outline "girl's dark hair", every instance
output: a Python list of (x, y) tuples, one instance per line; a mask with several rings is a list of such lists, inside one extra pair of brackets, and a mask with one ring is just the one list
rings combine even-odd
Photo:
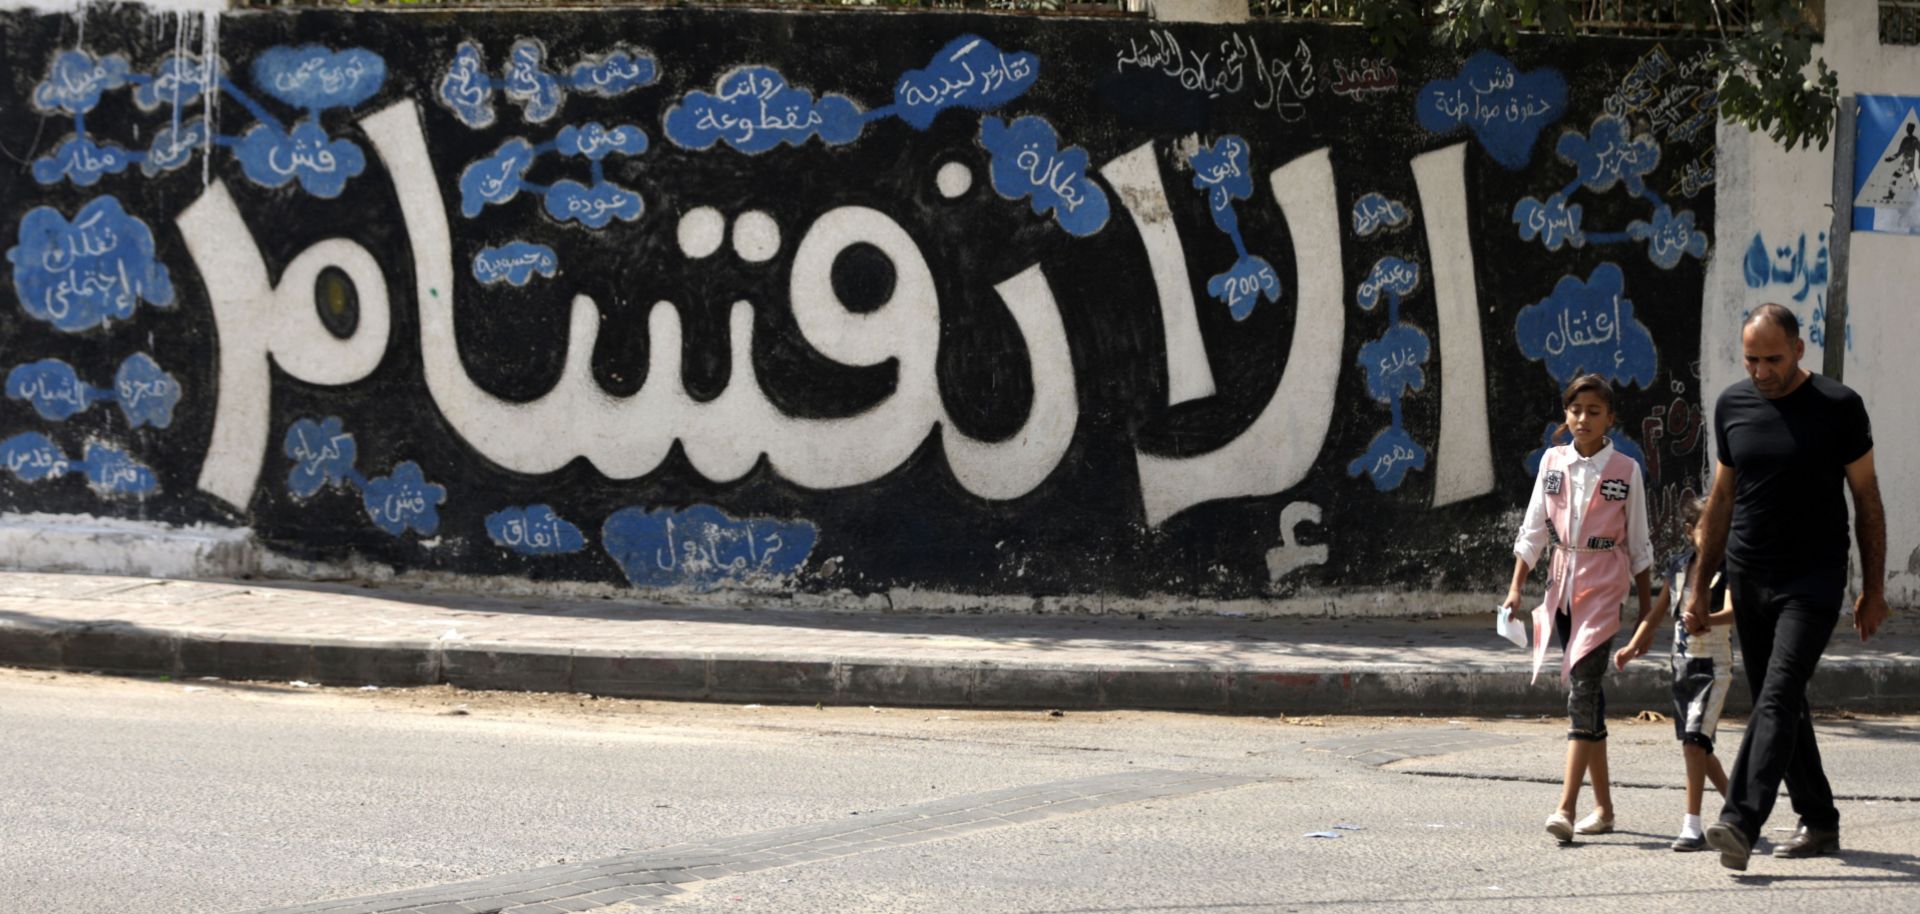
[(1680, 507), (1680, 520), (1684, 531), (1695, 527), (1703, 515), (1708, 500), (1702, 496), (1685, 500)]
[(1570, 406), (1581, 393), (1591, 392), (1598, 396), (1607, 406), (1610, 412), (1613, 408), (1613, 400), (1610, 382), (1602, 376), (1594, 373), (1588, 373), (1574, 378), (1564, 390), (1562, 394), (1563, 409)]
[[(1611, 383), (1603, 376), (1593, 373), (1579, 375), (1571, 381), (1562, 393), (1563, 410), (1571, 405), (1577, 397), (1583, 393), (1592, 393), (1601, 399), (1610, 412), (1614, 411)], [(1564, 420), (1554, 432), (1555, 436), (1569, 429)]]

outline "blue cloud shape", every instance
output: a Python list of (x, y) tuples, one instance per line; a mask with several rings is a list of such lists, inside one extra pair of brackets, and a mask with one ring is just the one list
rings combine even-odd
[(524, 507), (510, 507), (486, 516), (484, 523), (489, 536), (496, 545), (524, 555), (548, 555), (580, 552), (585, 546), (584, 536), (577, 526), (561, 518), (547, 504), (536, 504)]
[(1372, 236), (1378, 232), (1403, 228), (1411, 222), (1410, 213), (1404, 204), (1388, 198), (1377, 192), (1369, 192), (1356, 200), (1352, 212), (1353, 229), (1356, 235), (1363, 238)]
[(1577, 249), (1585, 245), (1586, 239), (1581, 230), (1582, 206), (1578, 204), (1568, 204), (1565, 194), (1556, 192), (1544, 203), (1533, 197), (1527, 197), (1516, 202), (1511, 217), (1519, 229), (1519, 235), (1522, 240), (1529, 241), (1539, 238), (1548, 251), (1557, 251), (1565, 244)]
[(76, 467), (83, 470), (90, 487), (103, 496), (126, 495), (141, 497), (151, 494), (158, 489), (158, 479), (153, 470), (132, 458), (126, 451), (94, 442), (87, 445), (84, 460)]
[(1373, 311), (1383, 295), (1392, 295), (1404, 299), (1411, 296), (1419, 287), (1421, 279), (1420, 264), (1388, 255), (1379, 259), (1370, 270), (1368, 276), (1356, 289), (1356, 303), (1364, 310)]
[[(1545, 424), (1540, 447), (1533, 450), (1522, 460), (1527, 477), (1531, 478), (1537, 476), (1539, 465), (1547, 448), (1570, 443), (1572, 439), (1571, 432), (1561, 430), (1559, 420), (1553, 420)], [(1632, 459), (1640, 465), (1643, 478), (1652, 479), (1643, 450), (1637, 442), (1625, 434), (1621, 427), (1617, 426), (1607, 432), (1607, 436), (1619, 453)]]
[(1039, 63), (1037, 56), (1027, 52), (1008, 54), (984, 38), (969, 34), (953, 39), (933, 56), (928, 68), (907, 71), (895, 84), (894, 105), (899, 117), (917, 130), (927, 130), (940, 112), (953, 108), (990, 111), (1022, 95), (1037, 82)]
[(995, 117), (983, 118), (978, 139), (991, 155), (990, 174), (994, 189), (1005, 199), (1016, 201), (1030, 196), (1033, 212), (1043, 216), (1050, 214), (1065, 231), (1080, 238), (1095, 234), (1107, 225), (1110, 209), (1105, 192), (1087, 175), (1088, 154), (1078, 146), (1060, 150), (1058, 136), (1051, 124), (1038, 116), (1023, 116), (1009, 125)]
[(44, 359), (35, 362), (18, 365), (8, 373), (5, 389), (7, 398), (28, 401), (41, 417), (54, 421), (62, 421), (89, 408), (99, 397), (99, 391), (81, 380), (72, 365), (57, 359)]
[(58, 111), (71, 115), (85, 114), (97, 106), (103, 93), (127, 86), (130, 67), (126, 58), (118, 54), (99, 57), (85, 51), (67, 50), (57, 55), (51, 65), (46, 79), (35, 85), (31, 95), (31, 105), (38, 111), (50, 113)]
[(133, 429), (148, 425), (163, 429), (170, 427), (173, 411), (182, 396), (182, 386), (173, 376), (163, 370), (152, 357), (144, 353), (135, 353), (123, 361), (115, 376), (113, 394)]
[(1466, 125), (1494, 160), (1511, 171), (1527, 166), (1539, 133), (1566, 113), (1567, 89), (1563, 76), (1549, 67), (1522, 74), (1514, 64), (1494, 52), (1482, 50), (1469, 57), (1456, 77), (1431, 81), (1421, 89), (1416, 106), (1417, 119), (1425, 130), (1443, 135)]
[(630, 124), (619, 125), (609, 128), (596, 122), (567, 126), (561, 129), (554, 140), (559, 154), (598, 160), (612, 154), (631, 156), (645, 152), (649, 145), (647, 135), (637, 126)]
[(35, 482), (63, 476), (69, 470), (69, 462), (57, 446), (44, 434), (36, 432), (25, 432), (10, 437), (0, 443), (0, 462), (18, 478), (26, 482)]
[(1225, 272), (1209, 278), (1207, 288), (1210, 295), (1226, 304), (1233, 319), (1239, 321), (1248, 316), (1263, 296), (1270, 302), (1276, 302), (1281, 292), (1281, 284), (1276, 273), (1268, 262), (1257, 256), (1247, 255), (1240, 258)]
[(385, 82), (386, 68), (383, 58), (367, 49), (355, 48), (336, 52), (322, 46), (309, 44), (298, 46), (274, 46), (254, 58), (252, 71), (255, 84), (271, 95), (292, 106), (312, 110), (354, 106), (372, 97)]
[(1761, 233), (1756, 232), (1743, 260), (1743, 272), (1746, 283), (1750, 288), (1761, 289), (1773, 281), (1773, 262), (1771, 253), (1765, 243)]
[(644, 201), (638, 193), (610, 182), (602, 181), (587, 186), (572, 180), (562, 180), (555, 183), (545, 194), (545, 208), (549, 215), (562, 222), (577, 221), (588, 228), (601, 229), (615, 219), (631, 222), (640, 218), (644, 211)]
[(205, 119), (197, 117), (180, 124), (177, 130), (171, 123), (158, 131), (142, 163), (142, 171), (149, 176), (180, 168), (191, 161), (194, 150), (207, 147), (209, 140)]
[(401, 536), (410, 527), (423, 536), (433, 537), (439, 522), (437, 507), (446, 502), (446, 487), (427, 482), (419, 465), (411, 460), (398, 464), (391, 475), (375, 478), (366, 482), (363, 492), (363, 503), (368, 516), (379, 528), (393, 536)]
[(1624, 276), (1617, 264), (1602, 263), (1585, 282), (1572, 275), (1563, 277), (1545, 300), (1522, 308), (1516, 320), (1516, 334), (1522, 354), (1530, 360), (1543, 360), (1551, 376), (1564, 384), (1579, 374), (1594, 372), (1617, 383), (1647, 387), (1652, 384), (1657, 367), (1657, 353), (1649, 331), (1634, 316), (1632, 302), (1624, 296)]
[(353, 141), (346, 139), (333, 140), (315, 120), (302, 119), (283, 136), (267, 124), (256, 124), (243, 135), (235, 151), (246, 176), (265, 187), (279, 187), (296, 180), (306, 192), (323, 199), (338, 198), (348, 181), (365, 170), (365, 155)]
[(436, 96), (459, 120), (471, 128), (483, 128), (492, 124), (496, 118), (493, 103), (493, 84), (484, 71), (484, 63), (479, 46), (469, 40), (461, 43), (437, 87)]
[(357, 458), (357, 445), (352, 434), (343, 431), (343, 421), (337, 417), (327, 417), (319, 422), (305, 418), (298, 419), (290, 427), (283, 440), (283, 455), (295, 462), (288, 475), (288, 490), (294, 497), (304, 499), (312, 496), (325, 486), (343, 488), (360, 478), (354, 465)]
[(862, 112), (852, 100), (842, 95), (825, 95), (816, 102), (811, 92), (790, 86), (780, 71), (764, 66), (747, 66), (734, 69), (721, 77), (714, 93), (691, 91), (669, 110), (663, 119), (667, 139), (684, 148), (702, 151), (721, 141), (741, 152), (755, 155), (783, 144), (802, 145), (817, 134), (826, 145), (840, 145), (856, 140), (863, 130)]
[(1613, 115), (1602, 115), (1594, 121), (1590, 135), (1584, 136), (1574, 129), (1562, 133), (1556, 148), (1557, 156), (1577, 169), (1579, 179), (1587, 189), (1597, 192), (1606, 192), (1624, 178), (1632, 195), (1640, 196), (1643, 189), (1642, 179), (1657, 167), (1660, 157), (1660, 148), (1649, 133), (1629, 138), (1627, 122)]
[(1368, 393), (1377, 402), (1388, 403), (1405, 393), (1424, 389), (1425, 377), (1423, 366), (1429, 358), (1430, 342), (1425, 333), (1415, 326), (1402, 322), (1391, 327), (1380, 337), (1363, 345), (1356, 360), (1366, 375)]
[[(1220, 137), (1213, 147), (1199, 150), (1189, 160), (1194, 170), (1193, 187), (1211, 192), (1223, 193), (1230, 199), (1244, 200), (1252, 196), (1253, 188), (1250, 160), (1250, 150), (1245, 140), (1235, 135)], [(1217, 208), (1222, 203), (1216, 199), (1213, 203)]]
[(709, 505), (695, 505), (683, 510), (622, 508), (605, 519), (602, 530), (602, 545), (634, 586), (659, 587), (681, 586), (701, 590), (724, 584), (741, 584), (790, 576), (799, 570), (814, 547), (818, 533), (814, 525), (802, 520), (736, 519)]
[(618, 48), (601, 55), (591, 55), (583, 58), (568, 71), (568, 82), (574, 89), (603, 97), (613, 97), (652, 84), (657, 78), (658, 64), (652, 56), (637, 50)]
[(529, 122), (540, 123), (550, 119), (558, 112), (564, 96), (558, 80), (544, 69), (545, 47), (539, 40), (527, 38), (517, 41), (511, 48), (503, 82), (506, 97), (511, 102), (522, 106), (524, 119)]
[(472, 273), (481, 284), (505, 282), (515, 286), (525, 286), (535, 274), (550, 278), (557, 274), (557, 256), (551, 247), (522, 241), (515, 241), (498, 248), (483, 248), (475, 257), (472, 264)]
[(459, 178), (462, 214), (470, 219), (488, 205), (506, 203), (521, 190), (525, 174), (537, 158), (532, 146), (523, 138), (515, 137), (507, 140), (493, 153), (468, 165)]
[(19, 225), (18, 244), (8, 250), (16, 293), (26, 314), (65, 332), (79, 332), (130, 318), (142, 300), (161, 308), (172, 306), (174, 293), (166, 266), (156, 259), (153, 235), (143, 222), (125, 212), (116, 198), (102, 195), (85, 204), (70, 223), (57, 209), (42, 206), (29, 211)]
[(1349, 477), (1367, 476), (1378, 492), (1397, 489), (1411, 470), (1425, 469), (1428, 452), (1401, 427), (1389, 426), (1376, 435), (1362, 455), (1349, 463), (1347, 470)]
[(32, 172), (35, 180), (42, 184), (53, 184), (68, 178), (77, 186), (88, 187), (98, 182), (102, 176), (124, 172), (133, 162), (132, 155), (125, 149), (115, 144), (99, 145), (86, 136), (76, 136), (67, 140), (47, 156), (33, 161)]
[(134, 92), (135, 103), (143, 110), (151, 111), (164, 104), (174, 108), (184, 107), (211, 90), (224, 74), (224, 67), (217, 58), (209, 65), (198, 55), (181, 52), (164, 56), (150, 80), (136, 86)]
[(1635, 220), (1628, 225), (1627, 234), (1631, 239), (1647, 241), (1650, 261), (1663, 269), (1673, 269), (1684, 256), (1690, 254), (1697, 259), (1705, 259), (1708, 247), (1707, 235), (1694, 229), (1695, 218), (1693, 212), (1688, 210), (1675, 214), (1668, 205), (1662, 204), (1656, 208), (1651, 223)]

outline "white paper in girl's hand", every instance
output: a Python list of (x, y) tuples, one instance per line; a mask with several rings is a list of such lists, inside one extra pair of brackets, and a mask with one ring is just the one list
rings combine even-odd
[(1525, 625), (1519, 620), (1514, 618), (1510, 608), (1503, 605), (1497, 607), (1496, 632), (1521, 648), (1526, 648), (1528, 644), (1528, 637)]

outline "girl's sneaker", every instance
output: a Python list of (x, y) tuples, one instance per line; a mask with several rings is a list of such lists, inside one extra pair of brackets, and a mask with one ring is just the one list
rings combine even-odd
[(1572, 843), (1574, 839), (1575, 827), (1566, 815), (1557, 811), (1547, 818), (1545, 826), (1547, 832), (1562, 843)]
[(1598, 810), (1596, 809), (1580, 820), (1574, 827), (1575, 834), (1584, 835), (1597, 835), (1611, 833), (1614, 829), (1614, 819), (1610, 816), (1602, 818)]
[(1703, 836), (1698, 834), (1688, 834), (1684, 833), (1674, 839), (1670, 846), (1673, 851), (1680, 852), (1696, 852), (1706, 848), (1706, 844)]

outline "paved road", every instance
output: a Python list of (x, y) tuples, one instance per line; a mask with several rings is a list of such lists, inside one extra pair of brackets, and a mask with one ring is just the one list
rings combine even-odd
[[(1711, 856), (1664, 849), (1681, 809), (1670, 723), (1616, 723), (1613, 746), (1622, 832), (1569, 848), (1556, 847), (1539, 827), (1555, 796), (1562, 724), (1537, 718), (1273, 718), (1154, 713), (1009, 712), (695, 705), (428, 689), (366, 691), (191, 680), (166, 682), (0, 669), (0, 911), (6, 914), (243, 912), (335, 901), (337, 910), (559, 911), (535, 901), (598, 872), (597, 911), (869, 912), (1226, 912), (1309, 909), (1530, 911), (1568, 903), (1650, 910), (1914, 910), (1920, 906), (1920, 717), (1826, 717), (1819, 724), (1843, 804), (1846, 853), (1813, 862), (1758, 858), (1744, 878), (1722, 871)], [(437, 908), (423, 899), (457, 897), (473, 904)], [(414, 903), (369, 897), (411, 891)]]

